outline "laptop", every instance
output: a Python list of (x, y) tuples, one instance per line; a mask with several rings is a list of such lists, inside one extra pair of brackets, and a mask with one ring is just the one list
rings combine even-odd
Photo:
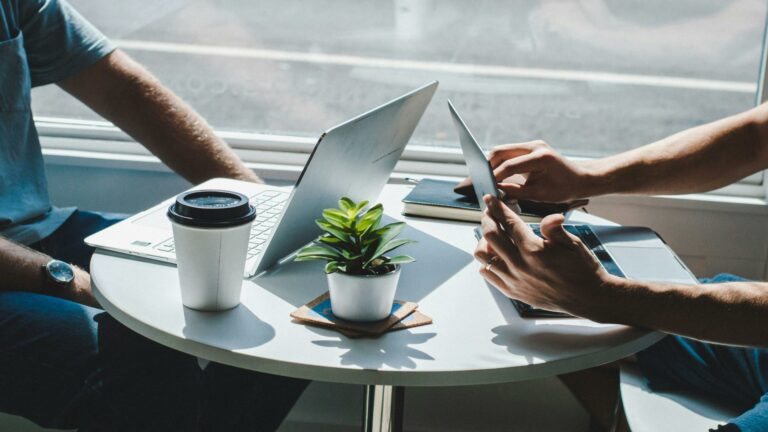
[[(356, 201), (375, 201), (388, 180), (438, 86), (438, 82), (434, 81), (330, 129), (320, 136), (294, 188), (283, 188), (228, 179), (211, 179), (191, 189), (220, 189), (236, 191), (247, 195), (258, 212), (251, 231), (244, 277), (252, 277), (269, 269), (318, 236), (321, 232), (314, 222), (324, 208), (337, 207), (339, 197), (346, 196)], [(166, 217), (167, 207), (175, 201), (173, 197), (87, 238), (85, 242), (93, 247), (171, 263), (176, 262), (171, 224)]]
[[(580, 238), (606, 270), (615, 276), (644, 281), (690, 284), (697, 284), (698, 280), (682, 261), (657, 233), (645, 227), (611, 226), (576, 224), (565, 224), (565, 230)], [(458, 133), (463, 154), (478, 198), (488, 194), (500, 197), (496, 181), (489, 163), (481, 148), (451, 102), (448, 101), (449, 109)], [(520, 301), (512, 300), (519, 313), (525, 317), (564, 317), (569, 316), (561, 313), (536, 309)], [(528, 224), (536, 235), (541, 236), (539, 224)], [(476, 238), (481, 238), (480, 230), (476, 228)]]

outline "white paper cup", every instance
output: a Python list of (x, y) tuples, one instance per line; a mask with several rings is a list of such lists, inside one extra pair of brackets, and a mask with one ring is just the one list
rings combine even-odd
[[(219, 191), (195, 191), (191, 198), (189, 192), (178, 197), (176, 203), (169, 208), (168, 216), (172, 223), (179, 280), (183, 305), (193, 309), (207, 311), (221, 311), (236, 307), (240, 302), (241, 291), (250, 231), (255, 211), (248, 203), (247, 197), (233, 192)], [(216, 197), (223, 193), (237, 195), (238, 202), (228, 201), (223, 199), (216, 203)], [(202, 203), (211, 202), (215, 203), (206, 208)], [(239, 211), (231, 207), (240, 205)]]
[(229, 228), (216, 229), (191, 227), (172, 222), (182, 301), (185, 306), (193, 309), (209, 311), (219, 311), (233, 308), (239, 305), (251, 223)]

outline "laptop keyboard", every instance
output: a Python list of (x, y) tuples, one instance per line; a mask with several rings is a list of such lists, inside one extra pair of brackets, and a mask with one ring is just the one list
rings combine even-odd
[[(272, 229), (275, 226), (289, 196), (289, 193), (278, 191), (264, 191), (250, 198), (250, 203), (256, 207), (256, 218), (253, 223), (250, 234), (247, 255), (247, 259), (251, 259), (261, 253)], [(159, 251), (169, 253), (175, 253), (175, 248), (173, 236), (154, 247)]]

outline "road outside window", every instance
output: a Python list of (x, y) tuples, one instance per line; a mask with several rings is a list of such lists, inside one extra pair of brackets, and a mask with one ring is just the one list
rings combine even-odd
[[(431, 80), (441, 80), (441, 87), (412, 140), (424, 146), (459, 147), (445, 102), (450, 97), (486, 147), (501, 143), (543, 138), (568, 155), (599, 156), (638, 146), (683, 129), (750, 108), (754, 102), (766, 5), (762, 0), (682, 0), (678, 1), (570, 0), (559, 1), (443, 0), (188, 0), (69, 0), (80, 12), (205, 116), (217, 130), (254, 132), (315, 138), (324, 129)], [(34, 90), (34, 109), (36, 116), (96, 119), (95, 115), (54, 87)]]

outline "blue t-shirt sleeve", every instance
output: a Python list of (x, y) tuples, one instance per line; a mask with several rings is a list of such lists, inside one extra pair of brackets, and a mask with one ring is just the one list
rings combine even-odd
[(28, 61), (32, 86), (39, 86), (60, 81), (95, 63), (113, 51), (115, 47), (105, 36), (84, 18), (65, 0), (20, 0), (19, 25), (24, 37), (24, 45)]

